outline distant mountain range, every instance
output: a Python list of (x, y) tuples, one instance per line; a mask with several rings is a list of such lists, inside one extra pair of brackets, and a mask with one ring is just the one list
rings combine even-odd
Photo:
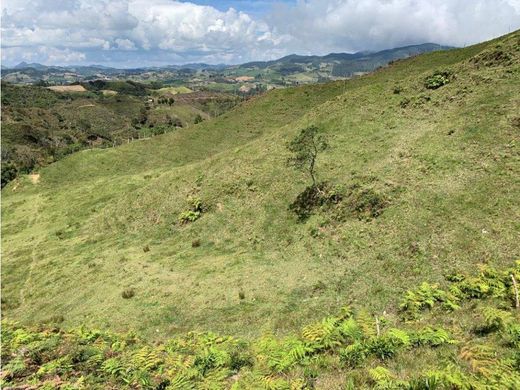
[(147, 67), (128, 69), (120, 69), (101, 65), (75, 66), (49, 66), (36, 63), (22, 62), (13, 67), (2, 67), (2, 79), (9, 82), (31, 84), (42, 80), (52, 83), (61, 84), (80, 81), (85, 81), (101, 78), (115, 79), (154, 80), (160, 81), (185, 79), (201, 73), (210, 74), (214, 77), (235, 77), (246, 76), (253, 77), (257, 80), (272, 81), (276, 84), (282, 80), (286, 83), (304, 83), (324, 81), (336, 78), (350, 77), (360, 73), (369, 72), (394, 60), (405, 58), (427, 52), (449, 49), (452, 47), (431, 43), (418, 44), (375, 52), (339, 53), (332, 53), (322, 56), (308, 56), (292, 54), (276, 60), (268, 61), (258, 61), (235, 65), (195, 63), (179, 65), (170, 65), (158, 67)]
[(347, 77), (357, 72), (366, 72), (387, 64), (391, 61), (433, 51), (452, 49), (453, 47), (440, 45), (433, 43), (425, 43), (418, 45), (413, 45), (391, 49), (375, 52), (369, 52), (365, 51), (354, 53), (332, 53), (322, 56), (303, 56), (294, 54), (286, 56), (277, 60), (261, 62), (251, 62), (240, 65), (241, 68), (257, 68), (261, 69), (270, 68), (287, 68), (285, 69), (297, 71), (292, 67), (305, 65), (315, 67), (323, 66), (323, 64), (333, 64), (332, 76)]

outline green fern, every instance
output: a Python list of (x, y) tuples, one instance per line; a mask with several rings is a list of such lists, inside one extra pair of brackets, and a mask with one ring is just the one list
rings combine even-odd
[(504, 330), (507, 326), (512, 320), (512, 314), (509, 312), (495, 308), (490, 306), (487, 306), (480, 310), (484, 319), (484, 329), (489, 332), (496, 331)]
[(418, 332), (413, 333), (411, 336), (411, 342), (413, 345), (420, 346), (429, 345), (427, 346), (436, 347), (445, 344), (451, 344), (455, 342), (447, 331), (441, 328), (434, 329), (427, 327)]

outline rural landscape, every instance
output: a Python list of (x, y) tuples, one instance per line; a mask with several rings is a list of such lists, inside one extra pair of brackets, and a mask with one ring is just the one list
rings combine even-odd
[[(520, 30), (505, 32), (465, 45), (452, 41), (389, 46), (385, 49), (294, 55), (236, 63), (193, 61), (182, 64), (123, 67), (103, 65), (60, 65), (21, 61), (2, 66), (1, 315), (1, 387), (5, 389), (234, 389), (408, 389), (514, 390), (520, 387)], [(190, 11), (213, 12), (210, 5), (193, 5)], [(163, 1), (181, 8), (192, 3)], [(312, 1), (285, 7), (312, 6)], [(3, 31), (3, 43), (12, 37)]]

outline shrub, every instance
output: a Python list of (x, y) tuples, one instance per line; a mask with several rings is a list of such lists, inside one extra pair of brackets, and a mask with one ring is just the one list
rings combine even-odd
[(15, 179), (18, 173), (18, 171), (14, 164), (6, 163), (5, 165), (3, 162), (1, 169), (1, 188), (3, 188), (6, 184)]
[(123, 299), (129, 299), (135, 296), (135, 290), (132, 288), (128, 288), (123, 291), (121, 295)]
[(190, 223), (195, 221), (199, 219), (204, 211), (204, 207), (201, 199), (196, 197), (197, 198), (190, 198), (189, 203), (189, 209), (181, 213), (179, 217), (179, 223), (184, 224)]
[(341, 201), (342, 197), (340, 193), (336, 188), (331, 186), (326, 181), (318, 184), (309, 186), (301, 193), (297, 197), (293, 203), (288, 208), (295, 213), (300, 221), (306, 220), (313, 212), (317, 207), (328, 206), (339, 203)]
[(367, 357), (369, 352), (365, 346), (361, 342), (357, 342), (348, 346), (340, 352), (340, 360), (348, 366), (352, 368), (358, 367)]
[(435, 72), (431, 75), (426, 78), (424, 82), (424, 86), (428, 89), (437, 89), (447, 84), (451, 81), (452, 76), (452, 72), (447, 70), (442, 70), (444, 71), (437, 71)]

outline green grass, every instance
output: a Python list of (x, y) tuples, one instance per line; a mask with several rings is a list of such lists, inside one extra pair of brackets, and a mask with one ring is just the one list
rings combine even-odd
[[(295, 333), (285, 337), (278, 337), (268, 333), (251, 340), (213, 334), (192, 332), (157, 343), (146, 342), (134, 334), (120, 334), (82, 327), (68, 330), (58, 330), (63, 317), (58, 315), (49, 318), (43, 326), (28, 328), (9, 321), (2, 321), (2, 375), (0, 385), (18, 387), (34, 385), (44, 388), (54, 388), (58, 377), (60, 388), (177, 389), (207, 388), (222, 389), (406, 389), (410, 390), (433, 389), (511, 389), (520, 387), (520, 322), (520, 311), (514, 308), (513, 278), (520, 278), (520, 261), (515, 267), (500, 270), (484, 267), (476, 274), (451, 276), (448, 291), (426, 282), (402, 296), (399, 313), (378, 313), (373, 315), (365, 309), (353, 309), (347, 306), (317, 322), (308, 324)], [(125, 289), (121, 297), (128, 300), (135, 297), (133, 289)]]
[[(32, 325), (54, 316), (63, 316), (65, 328), (82, 324), (120, 331), (135, 329), (150, 338), (162, 338), (189, 330), (209, 330), (251, 338), (266, 330), (285, 333), (339, 309), (346, 304), (365, 306), (375, 312), (395, 309), (396, 296), (423, 280), (442, 283), (445, 272), (472, 269), (477, 261), (504, 267), (520, 256), (518, 214), (518, 129), (513, 125), (520, 103), (519, 32), (501, 39), (502, 49), (510, 52), (517, 62), (478, 67), (469, 60), (482, 51), (493, 52), (499, 40), (459, 50), (431, 53), (400, 62), (370, 75), (349, 81), (272, 91), (250, 100), (215, 119), (165, 135), (107, 150), (82, 151), (41, 170), (38, 185), (26, 178), (3, 189), (2, 266), (4, 317)], [(344, 211), (322, 210), (301, 224), (287, 207), (309, 183), (307, 177), (286, 167), (286, 144), (303, 126), (316, 125), (329, 137), (330, 148), (318, 157), (318, 178), (347, 188), (354, 183), (382, 194), (389, 199), (389, 207), (376, 219), (361, 220)], [(437, 69), (449, 68), (456, 77), (448, 84), (434, 91), (425, 89), (423, 81)], [(189, 208), (189, 198), (198, 196), (206, 207), (200, 219), (190, 224), (178, 224), (179, 215)], [(120, 295), (126, 289), (133, 288), (136, 296), (125, 300)], [(403, 99), (411, 101), (402, 109)]]

